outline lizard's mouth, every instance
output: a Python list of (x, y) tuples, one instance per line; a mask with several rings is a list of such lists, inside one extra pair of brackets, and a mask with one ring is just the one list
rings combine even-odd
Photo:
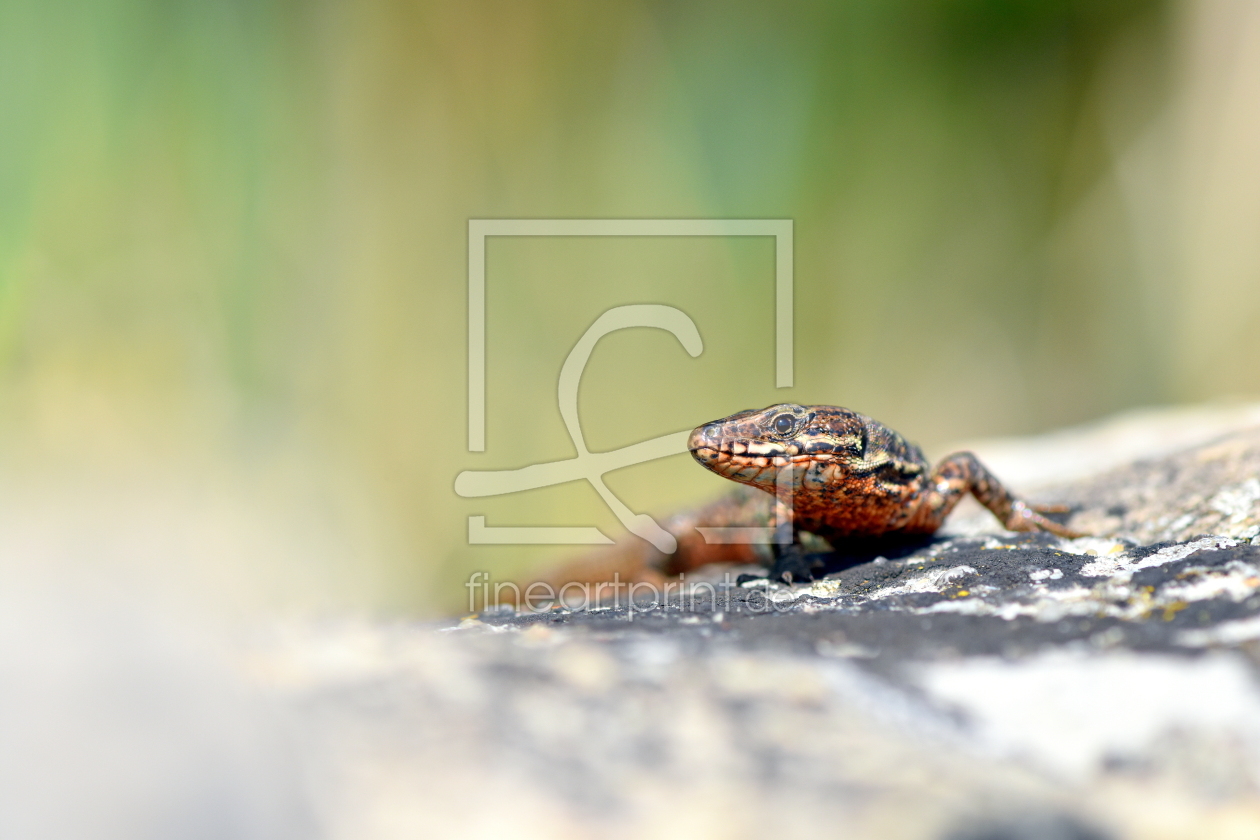
[(695, 429), (689, 437), (688, 447), (694, 459), (704, 467), (727, 478), (743, 483), (773, 486), (779, 471), (788, 465), (815, 460), (802, 452), (796, 443), (742, 438), (731, 438), (724, 435), (720, 424), (709, 424)]

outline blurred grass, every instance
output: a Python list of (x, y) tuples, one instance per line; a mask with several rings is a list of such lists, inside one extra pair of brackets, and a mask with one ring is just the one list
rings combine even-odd
[[(168, 489), (196, 487), (241, 513), (242, 543), (266, 532), (268, 550), (209, 560), (240, 568), (231, 586), (295, 600), (420, 611), (457, 608), (471, 569), (506, 577), (551, 561), (564, 550), (467, 546), (466, 516), (483, 513), (490, 524), (593, 524), (622, 535), (591, 489), (577, 484), (488, 500), (459, 500), (451, 486), (460, 469), (509, 467), (572, 455), (553, 397), (559, 367), (577, 337), (606, 307), (631, 302), (671, 303), (697, 320), (707, 349), (691, 360), (667, 334), (636, 329), (602, 342), (582, 382), (583, 423), (592, 448), (611, 448), (775, 401), (842, 403), (882, 419), (937, 453), (952, 438), (1039, 431), (1137, 405), (1260, 393), (1259, 173), (1253, 152), (1260, 126), (1259, 16), (1248, 3), (1028, 0), (753, 3), (747, 2), (182, 2), (13, 0), (0, 8), (0, 440), (17, 512), (29, 485), (72, 517), (134, 501), (137, 516), (115, 516), (118, 531), (139, 527), (152, 497), (196, 499)], [(770, 240), (494, 239), (488, 248), (488, 449), (483, 456), (465, 452), (466, 220), (502, 217), (794, 218), (796, 239), (796, 387), (774, 390)], [(634, 509), (661, 514), (721, 489), (680, 457), (610, 475), (610, 483)]]

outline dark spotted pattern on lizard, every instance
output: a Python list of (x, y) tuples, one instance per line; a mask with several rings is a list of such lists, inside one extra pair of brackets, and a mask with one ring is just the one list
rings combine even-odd
[(887, 534), (930, 534), (936, 531), (963, 496), (969, 491), (1011, 531), (1047, 531), (1063, 537), (1081, 536), (1040, 513), (1062, 511), (1058, 508), (1036, 508), (1014, 497), (970, 452), (951, 454), (932, 470), (919, 448), (876, 421), (841, 407), (780, 404), (760, 410), (744, 411), (698, 427), (690, 436), (689, 447), (694, 458), (710, 470), (731, 480), (765, 490), (776, 498), (780, 521), (790, 522), (792, 529), (812, 532), (834, 543), (837, 538), (881, 536)]

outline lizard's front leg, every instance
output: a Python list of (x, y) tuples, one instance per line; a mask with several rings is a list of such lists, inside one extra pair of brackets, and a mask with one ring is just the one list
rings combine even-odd
[(903, 530), (913, 533), (933, 533), (943, 524), (944, 520), (966, 493), (970, 492), (1011, 531), (1045, 531), (1067, 538), (1075, 538), (1083, 535), (1041, 515), (1041, 512), (1057, 512), (1063, 509), (1058, 506), (1034, 506), (1016, 498), (994, 477), (971, 452), (961, 452), (949, 456), (939, 463), (929, 479), (929, 485), (918, 508)]
[(775, 498), (773, 505), (774, 539), (771, 547), (773, 560), (768, 576), (770, 580), (789, 583), (812, 580), (817, 566), (816, 560), (810, 556), (799, 540), (794, 519), (794, 512), (788, 499)]

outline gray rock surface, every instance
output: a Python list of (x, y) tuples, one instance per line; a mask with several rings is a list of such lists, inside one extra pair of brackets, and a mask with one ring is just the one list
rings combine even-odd
[[(1260, 837), (1260, 544), (1260, 429), (1205, 424), (1191, 448), (1135, 461), (1041, 487), (1036, 497), (1073, 504), (1072, 525), (1095, 535), (1072, 540), (999, 531), (988, 515), (960, 515), (937, 540), (875, 556), (830, 557), (833, 573), (808, 585), (733, 584), (736, 569), (712, 570), (684, 591), (584, 609), (490, 612), (434, 624), (348, 619), (268, 625), (213, 655), (138, 611), (101, 609), (95, 590), (59, 616), (29, 606), (42, 601), (9, 588), (0, 597), (9, 632), (0, 636), (0, 708), (10, 732), (0, 770), (0, 824), (21, 833), (56, 822), (48, 837), (285, 836), (344, 839), (437, 837), (656, 838), (836, 837), (923, 840), (1095, 840)], [(1124, 423), (1054, 437), (1074, 455), (1124, 434)], [(1002, 475), (1018, 487), (1019, 446), (1008, 443)], [(34, 658), (21, 630), (32, 627), (47, 641)], [(1148, 416), (1129, 421), (1133, 437), (1151, 434)], [(90, 615), (89, 645), (75, 636)], [(1027, 441), (1026, 453), (1044, 452), (1045, 441)], [(1030, 458), (1038, 478), (1057, 478)]]
[(1260, 837), (1260, 545), (1260, 430), (1252, 427), (1182, 451), (1047, 488), (1040, 495), (1074, 505), (1071, 524), (1096, 536), (1071, 540), (1001, 532), (982, 517), (963, 520), (951, 535), (897, 556), (845, 559), (826, 579), (803, 585), (731, 584), (732, 576), (713, 575), (687, 592), (585, 609), (485, 613), (446, 628), (329, 626), (322, 640), (304, 633), (273, 649), (271, 662), (289, 668), (329, 646), (360, 645), (349, 674), (312, 663), (288, 692), (321, 742), (334, 836), (414, 836), (414, 832), (560, 837), (1135, 838)]

